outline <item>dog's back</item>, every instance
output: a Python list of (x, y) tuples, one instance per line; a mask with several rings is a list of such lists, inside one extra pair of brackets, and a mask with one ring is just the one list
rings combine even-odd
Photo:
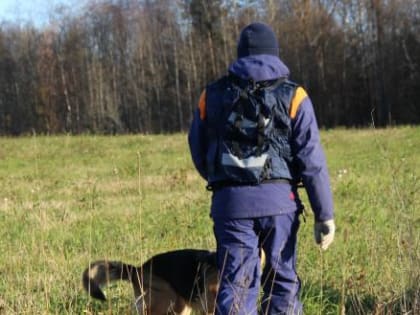
[(216, 253), (205, 250), (185, 249), (187, 250), (180, 250), (159, 254), (153, 257), (143, 265), (146, 269), (150, 268), (153, 272), (153, 274), (167, 281), (174, 289), (181, 296), (188, 301), (196, 299), (200, 293), (204, 290), (204, 281), (206, 277), (216, 276), (217, 270), (215, 254)]

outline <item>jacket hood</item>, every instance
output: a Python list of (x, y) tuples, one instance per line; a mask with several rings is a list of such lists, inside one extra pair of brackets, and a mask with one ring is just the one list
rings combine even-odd
[(281, 61), (279, 57), (272, 55), (267, 55), (263, 54), (261, 55), (252, 55), (244, 57), (238, 59), (229, 66), (229, 72), (245, 80), (261, 81), (272, 80), (284, 77), (288, 77), (290, 72), (287, 66)]

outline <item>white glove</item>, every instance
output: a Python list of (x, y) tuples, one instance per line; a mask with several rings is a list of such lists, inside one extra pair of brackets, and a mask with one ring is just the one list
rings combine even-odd
[(314, 229), (314, 235), (316, 243), (320, 245), (322, 249), (322, 250), (326, 250), (330, 245), (333, 241), (335, 233), (335, 224), (333, 219), (325, 221), (315, 222)]

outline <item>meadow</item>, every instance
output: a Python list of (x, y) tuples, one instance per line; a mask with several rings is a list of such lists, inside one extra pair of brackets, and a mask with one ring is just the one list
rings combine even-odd
[[(137, 265), (156, 253), (177, 248), (215, 248), (209, 211), (210, 194), (205, 188), (205, 184), (195, 171), (189, 156), (186, 134), (171, 135), (77, 136), (31, 136), (16, 138), (0, 137), (0, 314), (130, 314), (132, 294), (129, 284), (117, 284), (107, 288), (108, 302), (100, 303), (89, 298), (81, 287), (81, 273), (90, 261), (102, 258), (122, 260)], [(302, 221), (299, 233), (299, 250), (298, 269), (302, 282), (302, 298), (306, 314), (420, 314), (420, 127), (401, 127), (385, 129), (351, 129), (323, 130), (321, 136), (328, 161), (335, 203), (337, 231), (335, 241), (327, 252), (320, 252), (313, 239), (313, 217), (307, 201), (306, 222)], [(301, 191), (302, 199), (307, 200), (305, 192)]]

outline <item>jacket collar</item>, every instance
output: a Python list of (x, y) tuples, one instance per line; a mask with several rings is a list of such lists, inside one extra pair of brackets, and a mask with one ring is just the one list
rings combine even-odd
[(281, 61), (279, 57), (271, 55), (251, 55), (238, 59), (229, 66), (229, 72), (240, 77), (245, 80), (249, 80), (251, 79), (257, 82), (260, 81), (272, 80), (284, 77), (288, 77), (290, 72), (287, 66)]

